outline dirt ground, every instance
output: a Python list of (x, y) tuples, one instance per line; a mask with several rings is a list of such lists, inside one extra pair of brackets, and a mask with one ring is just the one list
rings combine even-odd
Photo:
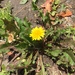
[[(1, 6), (4, 7), (7, 2), (8, 1), (10, 1), (11, 6), (12, 10), (12, 13), (13, 15), (18, 17), (22, 19), (25, 17), (34, 25), (36, 25), (36, 23), (37, 15), (36, 17), (37, 12), (32, 10), (32, 0), (27, 0), (29, 1), (25, 4), (24, 5), (20, 4), (20, 2), (21, 0), (4, 0), (2, 1), (1, 2)], [(40, 5), (45, 1), (42, 0), (38, 0), (38, 5)]]
[[(11, 4), (12, 12), (13, 15), (18, 17), (22, 19), (25, 17), (33, 24), (31, 25), (37, 25), (36, 22), (38, 18), (36, 15), (37, 13), (37, 11), (33, 11), (32, 8), (32, 0), (28, 0), (28, 2), (26, 4), (22, 5), (20, 3), (21, 0), (9, 0)], [(45, 56), (43, 56), (43, 59), (44, 63), (48, 63), (52, 66), (51, 67), (47, 67), (47, 69), (48, 75), (68, 75), (64, 72), (59, 70), (58, 66), (52, 62), (52, 61), (49, 57)], [(75, 25), (75, 0), (61, 0), (61, 2), (65, 2), (65, 3), (72, 12), (74, 14), (72, 16), (67, 18), (67, 24)], [(2, 0), (1, 2), (1, 6), (4, 7), (8, 0)], [(44, 0), (38, 0), (38, 5), (39, 7), (42, 3), (43, 5)], [(32, 75), (34, 74), (29, 74)], [(75, 75), (74, 73), (73, 75)]]

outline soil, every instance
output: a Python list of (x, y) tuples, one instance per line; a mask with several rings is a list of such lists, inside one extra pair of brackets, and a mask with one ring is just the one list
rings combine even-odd
[[(9, 0), (10, 2), (11, 3), (12, 13), (13, 15), (18, 17), (22, 19), (25, 17), (33, 24), (31, 25), (37, 25), (37, 22), (36, 24), (38, 17), (35, 15), (39, 13), (37, 11), (33, 11), (32, 8), (32, 0), (28, 0), (28, 2), (26, 4), (22, 5), (20, 3), (21, 0)], [(51, 65), (51, 66), (46, 68), (46, 69), (48, 73), (48, 75), (69, 75), (65, 72), (60, 70), (58, 66), (48, 57), (44, 55), (43, 58), (44, 65), (46, 63), (47, 63)], [(68, 18), (66, 20), (68, 25), (75, 25), (75, 0), (61, 0), (62, 4), (64, 1), (65, 3), (72, 12), (74, 14), (70, 17), (66, 17)], [(1, 7), (4, 7), (5, 5), (8, 1), (8, 0), (2, 0), (1, 1)], [(38, 0), (38, 6), (39, 6), (44, 3), (44, 0)], [(31, 75), (35, 75), (33, 74), (28, 74)], [(16, 74), (11, 74), (14, 75)], [(75, 75), (75, 74), (71, 74), (74, 75)], [(21, 73), (20, 75), (22, 75)], [(5, 62), (6, 64), (6, 61)]]
[[(32, 0), (27, 0), (29, 1), (25, 4), (24, 5), (20, 4), (20, 1), (22, 0), (9, 0), (11, 5), (12, 11), (12, 13), (13, 15), (18, 17), (22, 19), (26, 17), (32, 24), (32, 25), (36, 25), (36, 19), (39, 17), (36, 16), (37, 12), (38, 11), (33, 11), (32, 8)], [(4, 7), (8, 0), (4, 0), (2, 1), (1, 2), (1, 6)], [(44, 1), (42, 0), (38, 0), (38, 6), (42, 4)]]

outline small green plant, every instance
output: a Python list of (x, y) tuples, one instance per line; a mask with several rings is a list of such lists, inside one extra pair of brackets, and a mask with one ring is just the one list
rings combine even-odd
[[(32, 28), (31, 25), (31, 23), (26, 20), (28, 19), (24, 18), (24, 20), (22, 20), (17, 17), (13, 17), (10, 12), (8, 15), (10, 17), (8, 20), (8, 18), (4, 16), (4, 18), (2, 17), (1, 19), (3, 23), (2, 25), (1, 23), (1, 27), (0, 30), (4, 25), (4, 30), (3, 30), (5, 33), (1, 35), (0, 36), (2, 40), (5, 40), (5, 44), (1, 45), (0, 48), (0, 53), (4, 54), (2, 55), (7, 54), (8, 51), (9, 53), (9, 49), (6, 47), (14, 46), (18, 51), (19, 53), (20, 51), (21, 56), (19, 60), (15, 60), (17, 61), (17, 63), (13, 62), (13, 63), (10, 62), (7, 66), (6, 68), (10, 71), (10, 69), (12, 70), (14, 69), (25, 68), (25, 72), (26, 70), (25, 74), (28, 74), (30, 71), (31, 69), (33, 72), (34, 68), (33, 70), (32, 65), (36, 63), (36, 60), (39, 54), (36, 52), (41, 50), (41, 47), (38, 45), (43, 43), (43, 40), (42, 40), (44, 37), (45, 33), (45, 29), (42, 27), (41, 26), (39, 27)], [(1, 11), (3, 11), (6, 9), (2, 8)], [(3, 71), (0, 73), (4, 74), (4, 71)], [(37, 33), (38, 31), (39, 36), (35, 34), (37, 34)], [(5, 8), (8, 9), (8, 8), (9, 7)], [(6, 12), (8, 12), (7, 9)], [(40, 32), (39, 30), (40, 28)], [(5, 15), (5, 12), (4, 13)]]
[(35, 2), (33, 0), (32, 5), (33, 10), (37, 10), (39, 13), (39, 18), (40, 16), (45, 25), (48, 24), (50, 25), (48, 26), (55, 26), (61, 24), (63, 20), (61, 19), (60, 18), (57, 14), (59, 14), (59, 12), (61, 12), (65, 10), (66, 8), (63, 3), (61, 7), (60, 2), (59, 0), (54, 0), (54, 1), (50, 3), (49, 0), (47, 1), (42, 5), (41, 4), (41, 8), (37, 6)]
[[(38, 7), (36, 3), (33, 2), (32, 5), (34, 10), (38, 10), (38, 13), (41, 15), (39, 15), (44, 23), (46, 30), (45, 38), (44, 41), (45, 45), (44, 48), (45, 52), (44, 53), (51, 57), (52, 57), (52, 58), (58, 65), (62, 65), (60, 66), (65, 68), (66, 66), (67, 71), (70, 66), (72, 70), (72, 66), (74, 66), (75, 64), (75, 62), (74, 57), (75, 59), (74, 54), (74, 48), (73, 48), (75, 44), (74, 45), (74, 41), (73, 36), (75, 35), (74, 30), (75, 32), (75, 29), (71, 27), (62, 28), (62, 26), (60, 29), (60, 25), (63, 21), (63, 18), (57, 15), (59, 15), (59, 12), (66, 11), (66, 6), (64, 4), (60, 5), (60, 1), (58, 0), (54, 0), (54, 2), (52, 2), (51, 7), (52, 8), (46, 9), (45, 5), (46, 6), (49, 2), (49, 0), (47, 4), (47, 0), (43, 5), (42, 4), (43, 10)], [(64, 41), (66, 43), (67, 41), (65, 40), (70, 40), (71, 38), (71, 43), (70, 41), (68, 46), (64, 45)], [(75, 71), (74, 68), (73, 71)]]
[[(75, 58), (74, 54), (75, 54), (74, 48), (75, 42), (74, 44), (75, 36), (75, 28), (72, 27), (60, 28), (59, 25), (61, 23), (62, 17), (61, 19), (58, 15), (58, 12), (60, 7), (61, 11), (65, 11), (66, 8), (62, 6), (62, 9), (59, 2), (59, 0), (53, 0), (55, 1), (51, 3), (51, 7), (53, 7), (49, 10), (45, 9), (43, 9), (48, 11), (44, 12), (42, 8), (39, 8), (36, 4), (36, 0), (33, 0), (32, 4), (32, 8), (35, 10), (38, 10), (40, 18), (43, 20), (41, 21), (45, 24), (42, 26), (40, 24), (39, 28), (38, 26), (32, 27), (32, 24), (25, 18), (22, 20), (19, 18), (12, 15), (10, 10), (9, 7), (5, 7), (0, 9), (1, 12), (0, 13), (1, 17), (0, 15), (0, 36), (2, 40), (5, 40), (5, 44), (1, 45), (0, 48), (0, 53), (4, 54), (3, 55), (8, 53), (9, 51), (8, 47), (9, 48), (11, 46), (15, 47), (16, 51), (15, 49), (14, 52), (19, 54), (18, 56), (13, 59), (12, 57), (12, 59), (6, 67), (9, 71), (6, 72), (9, 72), (10, 74), (10, 69), (13, 70), (14, 68), (14, 70), (18, 69), (17, 70), (21, 68), (24, 69), (26, 75), (32, 71), (35, 71), (37, 75), (38, 72), (38, 75), (47, 75), (47, 72), (45, 70), (45, 66), (42, 59), (42, 55), (44, 55), (44, 54), (51, 57), (54, 62), (60, 66), (64, 68), (66, 68), (67, 72), (69, 72), (68, 69), (70, 67), (72, 72), (74, 72), (75, 70), (71, 67), (75, 66)], [(2, 72), (0, 72), (3, 75), (6, 71), (5, 69), (2, 69)], [(66, 41), (67, 42), (70, 41), (68, 45), (65, 45)], [(33, 67), (33, 65), (36, 65), (36, 68)], [(44, 6), (41, 6), (46, 8), (45, 4)]]

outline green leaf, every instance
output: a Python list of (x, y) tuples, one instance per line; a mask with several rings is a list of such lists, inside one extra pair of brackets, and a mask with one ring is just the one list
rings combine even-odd
[(0, 8), (0, 19), (2, 19), (3, 18), (2, 13)]
[(23, 22), (20, 18), (16, 17), (14, 17), (14, 18), (17, 23), (19, 27), (20, 29), (22, 25), (23, 27)]
[(62, 57), (61, 55), (60, 58), (57, 62), (58, 65), (63, 64), (67, 67), (70, 66), (74, 66), (75, 64), (75, 58), (73, 52), (70, 50), (64, 50)]
[(31, 53), (29, 57), (27, 59), (25, 63), (25, 65), (26, 67), (30, 65), (32, 61), (32, 58), (33, 54)]
[(56, 11), (57, 10), (57, 6), (54, 5), (52, 8), (52, 10)]
[(52, 11), (51, 14), (53, 16), (55, 16), (56, 12), (57, 11)]
[(48, 17), (43, 14), (42, 17), (43, 22), (45, 22), (46, 21)]
[(67, 10), (66, 9), (66, 8), (65, 4), (61, 4), (60, 9), (58, 10), (63, 11)]
[(0, 36), (3, 35), (5, 35), (5, 30), (1, 28), (0, 31)]
[(64, 54), (68, 60), (70, 65), (73, 65), (71, 66), (75, 65), (75, 57), (73, 53), (74, 52), (70, 50), (66, 50)]
[(51, 28), (46, 30), (45, 38), (47, 38), (49, 35), (52, 36), (54, 32), (53, 28), (51, 26)]
[(31, 24), (32, 23), (28, 22), (28, 21), (25, 17), (24, 20), (19, 19), (21, 18), (15, 17), (15, 19), (18, 24), (18, 26), (20, 30), (20, 32), (23, 32), (25, 34), (26, 31), (28, 33), (30, 31), (31, 27), (30, 28)]
[(28, 22), (28, 21), (25, 17), (23, 23), (27, 28), (30, 28), (31, 24), (32, 23)]
[(27, 3), (28, 0), (21, 0), (20, 3), (20, 4), (24, 4)]
[[(21, 42), (16, 45), (15, 46), (22, 54), (25, 53), (26, 50), (28, 46), (29, 45), (25, 42)], [(25, 50), (25, 51), (24, 52), (24, 50)]]
[(60, 0), (55, 0), (55, 4), (59, 4)]
[(52, 47), (52, 44), (50, 43), (47, 44), (48, 47)]
[(55, 21), (52, 22), (54, 22), (53, 25), (57, 25), (59, 22), (60, 24), (60, 22), (59, 18), (56, 18)]
[(75, 42), (75, 36), (72, 36), (72, 37)]
[(38, 52), (36, 52), (35, 56), (33, 58), (33, 63), (32, 61), (33, 65), (35, 63), (38, 56)]
[(5, 71), (2, 71), (1, 73), (0, 71), (0, 75), (5, 75)]
[(0, 26), (4, 25), (3, 19), (2, 21), (0, 18)]
[(36, 4), (34, 3), (36, 2), (32, 2), (32, 9), (34, 10), (38, 10), (38, 8)]
[(31, 0), (35, 3), (38, 1), (36, 0)]
[(53, 50), (51, 52), (50, 50), (50, 54), (55, 57), (56, 57), (63, 51), (59, 50)]
[(63, 63), (60, 59), (56, 62), (58, 65), (59, 65)]
[[(13, 19), (11, 15), (9, 14), (5, 14), (5, 19), (9, 21), (11, 21)], [(8, 13), (8, 12), (7, 11), (7, 13)]]

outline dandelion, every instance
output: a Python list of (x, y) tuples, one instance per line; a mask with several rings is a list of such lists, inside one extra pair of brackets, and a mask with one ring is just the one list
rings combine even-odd
[(45, 31), (43, 27), (36, 27), (32, 29), (31, 32), (30, 37), (32, 37), (32, 40), (41, 40), (43, 37), (44, 39)]

